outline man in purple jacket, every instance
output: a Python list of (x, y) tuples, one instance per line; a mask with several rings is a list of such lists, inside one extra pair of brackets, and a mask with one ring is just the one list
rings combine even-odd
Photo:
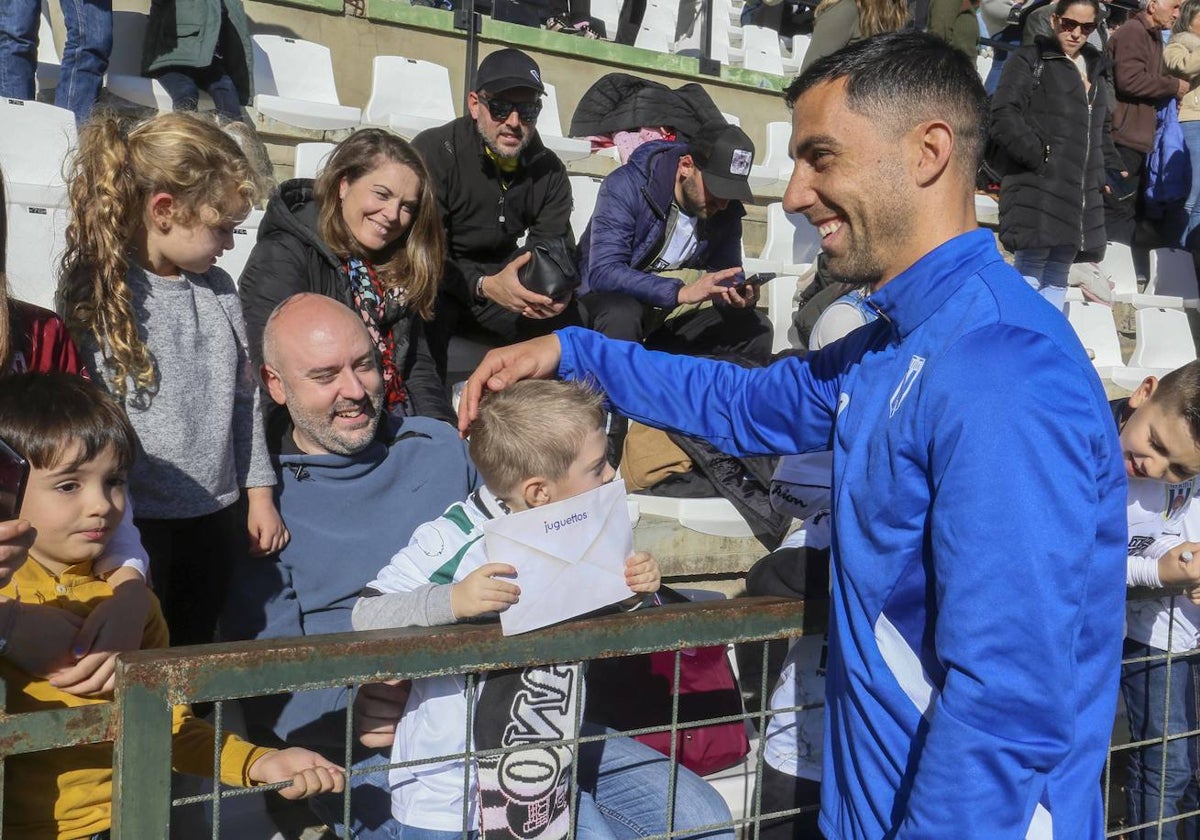
[[(643, 342), (649, 347), (680, 353), (711, 355), (734, 353), (764, 359), (769, 356), (772, 336), (769, 321), (754, 309), (759, 287), (745, 282), (741, 267), (741, 220), (745, 213), (742, 202), (753, 198), (748, 183), (755, 146), (740, 128), (719, 121), (702, 126), (688, 143), (650, 142), (638, 148), (627, 163), (610, 174), (601, 185), (592, 219), (580, 242), (583, 303), (591, 328), (609, 337)], [(691, 284), (660, 273), (697, 268), (705, 272)]]

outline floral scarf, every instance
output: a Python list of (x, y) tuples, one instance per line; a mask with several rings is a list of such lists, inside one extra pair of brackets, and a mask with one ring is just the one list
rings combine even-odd
[(407, 314), (403, 289), (384, 289), (372, 265), (352, 256), (345, 265), (349, 278), (354, 308), (358, 311), (379, 353), (385, 389), (386, 407), (390, 412), (406, 403), (408, 396), (403, 378), (396, 364), (396, 342), (391, 328)]

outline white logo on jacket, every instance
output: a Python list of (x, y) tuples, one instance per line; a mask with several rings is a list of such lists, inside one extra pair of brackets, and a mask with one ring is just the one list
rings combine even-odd
[(922, 357), (913, 355), (903, 378), (892, 395), (889, 405), (889, 417), (894, 416), (907, 396), (921, 372), (926, 360)]

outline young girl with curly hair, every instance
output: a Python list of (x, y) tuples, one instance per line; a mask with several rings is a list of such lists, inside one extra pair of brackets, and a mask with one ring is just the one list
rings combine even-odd
[[(246, 217), (256, 193), (251, 166), (235, 141), (210, 122), (186, 113), (158, 115), (127, 130), (113, 117), (95, 119), (82, 130), (69, 184), (71, 217), (58, 291), (59, 310), (84, 355), (92, 376), (121, 403), (137, 432), (142, 451), (130, 476), (137, 525), (150, 558), (152, 583), (164, 606), (173, 645), (211, 642), (234, 558), (249, 551), (257, 555), (276, 552), (289, 537), (275, 507), (272, 488), (276, 481), (264, 443), (257, 384), (248, 352), (238, 294), (232, 279), (214, 263), (232, 244), (232, 229)], [(246, 505), (238, 504), (244, 488)]]

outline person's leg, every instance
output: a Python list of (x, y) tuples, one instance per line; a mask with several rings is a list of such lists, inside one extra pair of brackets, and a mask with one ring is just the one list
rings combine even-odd
[(179, 520), (174, 530), (166, 581), (156, 583), (173, 647), (214, 642), (217, 620), (226, 598), (231, 570), (235, 562), (242, 562), (248, 554), (242, 504), (236, 503), (211, 514), (186, 520)]
[(187, 70), (172, 70), (161, 73), (156, 77), (171, 98), (172, 106), (175, 111), (197, 111), (199, 95), (199, 88), (196, 81)]
[(702, 355), (738, 355), (765, 364), (770, 358), (774, 330), (766, 315), (753, 307), (739, 308), (712, 305), (703, 307), (667, 320), (659, 329), (648, 335), (645, 342), (647, 347), (677, 354)]
[(645, 337), (645, 315), (647, 307), (637, 299), (625, 294), (602, 292), (593, 292), (583, 297), (582, 304), (586, 314), (586, 326), (591, 329), (608, 337), (620, 340), (639, 342)]
[[(734, 836), (730, 811), (719, 793), (700, 777), (683, 767), (672, 765), (668, 757), (628, 737), (617, 737), (581, 745), (579, 759), (579, 781), (581, 789), (590, 793), (616, 840), (627, 840), (666, 833), (669, 828), (682, 836), (731, 840)], [(585, 721), (580, 731), (584, 736), (613, 732)], [(670, 803), (669, 784), (673, 773), (675, 777), (674, 800)], [(668, 820), (668, 812), (673, 813), (673, 820)]]
[(89, 116), (98, 98), (112, 49), (113, 33), (112, 0), (60, 0), (67, 34), (63, 51), (61, 77), (55, 92), (55, 105), (72, 110), (78, 123), (83, 123)]
[(37, 0), (4, 0), (0, 5), (0, 97), (27, 100), (32, 100), (35, 95), (35, 78), (37, 62), (38, 28), (41, 5)]
[[(1121, 687), (1128, 717), (1131, 741), (1163, 739), (1167, 735), (1186, 732), (1195, 720), (1195, 710), (1186, 708), (1196, 695), (1189, 689), (1191, 664), (1184, 656), (1172, 660), (1169, 667), (1165, 660), (1156, 658), (1164, 652), (1127, 639), (1124, 648), (1125, 659), (1153, 656), (1153, 661), (1122, 665)], [(1179, 805), (1189, 786), (1195, 783), (1189, 753), (1192, 739), (1167, 740), (1165, 745), (1160, 741), (1129, 752), (1128, 776), (1126, 786), (1129, 825), (1158, 821), (1160, 813), (1165, 819), (1179, 813)], [(1129, 832), (1130, 840), (1150, 840), (1160, 835), (1156, 827)]]
[[(758, 784), (762, 797), (760, 813), (764, 816), (760, 825), (758, 840), (820, 840), (823, 836), (818, 827), (820, 796), (820, 782), (795, 777), (779, 771), (764, 762), (763, 771), (758, 780)], [(797, 808), (810, 808), (800, 814), (772, 819), (764, 815), (792, 810)]]
[(1074, 245), (1053, 246), (1048, 251), (1038, 289), (1040, 295), (1060, 311), (1064, 311), (1066, 293), (1069, 280), (1070, 269), (1078, 252)]
[(217, 113), (228, 120), (246, 122), (246, 117), (239, 94), (231, 77), (222, 70), (213, 79), (205, 89), (212, 99)]
[(1042, 279), (1050, 252), (1050, 248), (1030, 248), (1015, 250), (1014, 255), (1013, 267), (1026, 281), (1035, 290), (1039, 290), (1042, 284)]

